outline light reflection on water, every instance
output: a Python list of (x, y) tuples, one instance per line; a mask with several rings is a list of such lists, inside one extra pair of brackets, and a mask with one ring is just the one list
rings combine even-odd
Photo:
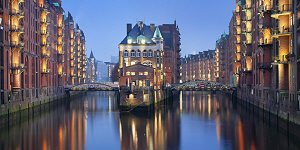
[(151, 113), (142, 114), (140, 113), (119, 113), (115, 94), (111, 92), (91, 92), (85, 96), (69, 102), (62, 103), (58, 106), (54, 106), (53, 108), (38, 115), (32, 119), (23, 121), (9, 128), (5, 128), (0, 131), (0, 149), (25, 149), (32, 150), (39, 149), (43, 150), (86, 149), (121, 149), (125, 150), (144, 149), (153, 149), (157, 150), (166, 149), (174, 150), (179, 149), (236, 149), (240, 150), (247, 149), (300, 149), (299, 142), (279, 133), (268, 125), (255, 117), (244, 109), (236, 105), (226, 96), (218, 94), (211, 94), (204, 92), (184, 92), (180, 93), (179, 98), (170, 103), (166, 106), (161, 106)]

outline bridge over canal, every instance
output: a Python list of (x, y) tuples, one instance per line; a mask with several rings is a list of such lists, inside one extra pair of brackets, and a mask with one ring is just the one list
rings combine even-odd
[(211, 81), (191, 81), (189, 82), (182, 83), (180, 84), (176, 84), (172, 85), (172, 89), (182, 91), (195, 91), (199, 90), (208, 91), (226, 91), (235, 90), (235, 87), (227, 85), (224, 85), (220, 83)]
[(87, 83), (74, 86), (66, 87), (66, 90), (69, 91), (118, 91), (119, 89), (119, 85), (117, 83), (105, 82), (103, 83)]

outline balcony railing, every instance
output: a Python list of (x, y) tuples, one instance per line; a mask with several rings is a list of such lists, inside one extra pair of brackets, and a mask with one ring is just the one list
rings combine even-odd
[(273, 64), (287, 64), (288, 62), (288, 55), (280, 55), (282, 56), (277, 56), (273, 57)]
[(271, 17), (278, 19), (279, 16), (283, 15), (287, 15), (291, 13), (292, 11), (292, 5), (290, 4), (284, 4), (276, 7), (275, 8), (272, 15), (271, 16)]
[(246, 16), (245, 15), (242, 19), (243, 22), (247, 21), (251, 21), (252, 19), (252, 17)]
[(13, 48), (23, 48), (24, 47), (24, 43), (22, 42), (13, 41), (9, 42), (12, 43), (9, 45)]
[(24, 14), (23, 10), (19, 10), (13, 9), (10, 11), (10, 15), (15, 16), (24, 17)]
[(11, 25), (10, 31), (15, 32), (19, 32), (23, 33), (24, 31), (24, 27), (18, 26), (18, 27), (15, 25)]
[(11, 69), (14, 70), (20, 70), (25, 68), (25, 65), (23, 64), (12, 63), (11, 65)]
[(260, 39), (258, 45), (261, 46), (265, 46), (273, 44), (272, 43), (272, 39), (270, 38), (266, 39)]
[(47, 35), (48, 37), (49, 34), (50, 33), (45, 30), (42, 30), (41, 33), (41, 35)]
[(273, 10), (272, 9), (272, 5), (262, 5), (260, 6), (259, 7), (259, 12), (265, 12)]
[(46, 46), (46, 47), (50, 45), (46, 42), (41, 42), (41, 46), (44, 46), (42, 47)]
[(292, 28), (290, 27), (281, 26), (283, 27), (273, 29), (272, 33), (274, 37), (275, 35), (275, 37), (282, 36), (287, 36), (291, 35), (292, 31)]
[(276, 14), (287, 12), (291, 12), (292, 10), (292, 5), (290, 4), (282, 4), (284, 5), (277, 6), (275, 10), (274, 11), (275, 15)]
[(48, 52), (44, 52), (43, 54), (42, 52), (42, 57), (45, 58), (50, 58), (50, 53)]
[(48, 24), (50, 24), (50, 21), (46, 19), (41, 19), (41, 23)]
[(253, 72), (252, 71), (252, 69), (247, 68), (243, 68), (242, 72), (246, 74), (249, 73)]
[(42, 69), (41, 73), (42, 71), (42, 74), (49, 74), (50, 73), (50, 69)]
[(251, 9), (252, 5), (251, 7), (251, 4), (245, 4), (243, 7), (243, 9)]
[(243, 41), (244, 46), (245, 45), (249, 45), (252, 44), (252, 40), (247, 40)]

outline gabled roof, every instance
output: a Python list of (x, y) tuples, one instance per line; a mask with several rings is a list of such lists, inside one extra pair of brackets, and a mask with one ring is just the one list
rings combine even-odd
[[(131, 30), (127, 35), (121, 42), (120, 44), (129, 44), (128, 41), (128, 39), (131, 39), (133, 45), (138, 43), (138, 38), (143, 38), (145, 40), (145, 44), (155, 44), (153, 40), (152, 39), (154, 36), (154, 30), (152, 26), (146, 25), (142, 22), (138, 22)], [(156, 31), (157, 36), (161, 36), (162, 37), (158, 28), (156, 28), (157, 32)]]

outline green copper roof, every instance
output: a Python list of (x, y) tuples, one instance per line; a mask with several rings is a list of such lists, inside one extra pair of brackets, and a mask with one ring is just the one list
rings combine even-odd
[(155, 40), (159, 40), (163, 39), (163, 38), (160, 31), (158, 27), (156, 27), (156, 29), (154, 33), (153, 38)]
[(59, 3), (55, 3), (57, 2), (53, 3), (54, 6), (59, 7), (60, 6)]

